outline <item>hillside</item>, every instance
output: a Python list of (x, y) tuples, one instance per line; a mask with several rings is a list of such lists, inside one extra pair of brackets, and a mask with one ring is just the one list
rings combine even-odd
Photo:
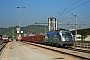
[[(23, 30), (25, 34), (30, 33), (36, 34), (45, 33), (45, 25), (27, 25), (29, 26), (21, 27), (22, 32)], [(2, 35), (6, 34), (10, 36), (13, 34), (16, 35), (17, 33), (16, 32), (16, 28), (19, 26), (13, 26), (15, 27), (2, 28), (0, 28), (0, 35)], [(49, 27), (46, 26), (46, 32), (48, 29), (47, 28)]]

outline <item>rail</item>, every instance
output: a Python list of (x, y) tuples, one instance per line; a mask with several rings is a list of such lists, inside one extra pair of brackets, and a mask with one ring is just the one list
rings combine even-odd
[(0, 52), (1, 52), (3, 48), (4, 48), (7, 43), (4, 43), (0, 45)]

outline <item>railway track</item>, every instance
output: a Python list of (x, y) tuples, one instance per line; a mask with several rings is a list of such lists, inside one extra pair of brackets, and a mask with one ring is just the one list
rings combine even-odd
[(76, 47), (74, 48), (64, 48), (69, 50), (76, 51), (85, 53), (89, 53), (90, 55), (90, 50), (80, 48)]
[(3, 43), (1, 44), (0, 45), (0, 54), (1, 52), (6, 45), (8, 43)]
[(90, 60), (90, 51), (76, 48), (61, 48), (49, 46), (40, 44), (33, 43), (27, 42), (25, 42), (31, 45), (37, 46), (43, 48), (54, 51), (60, 53), (67, 54), (77, 58), (79, 58), (83, 60)]

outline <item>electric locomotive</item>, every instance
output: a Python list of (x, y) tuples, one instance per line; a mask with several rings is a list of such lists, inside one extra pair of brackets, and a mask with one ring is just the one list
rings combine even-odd
[(9, 37), (7, 35), (3, 35), (2, 38), (3, 42), (7, 42), (5, 43), (9, 42)]
[(58, 46), (64, 46), (67, 47), (65, 46), (69, 47), (73, 45), (74, 43), (73, 39), (72, 38), (72, 33), (68, 30), (59, 30), (55, 31), (51, 31), (47, 32), (46, 36), (45, 37), (45, 44), (48, 44)]

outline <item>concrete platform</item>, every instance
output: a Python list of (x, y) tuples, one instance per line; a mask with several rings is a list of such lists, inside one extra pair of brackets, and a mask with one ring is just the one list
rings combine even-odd
[(0, 57), (1, 59), (2, 60), (74, 60), (79, 58), (74, 58), (74, 57), (62, 54), (52, 51), (39, 47), (28, 44), (18, 42), (14, 41), (15, 42), (9, 42), (6, 47), (3, 51), (3, 52)]

